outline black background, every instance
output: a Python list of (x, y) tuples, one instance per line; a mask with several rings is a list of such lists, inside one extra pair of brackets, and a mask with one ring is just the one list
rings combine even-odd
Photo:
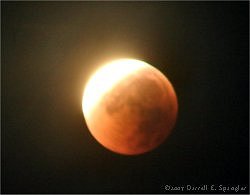
[[(1, 132), (2, 144), (2, 193), (169, 193), (163, 189), (165, 185), (181, 185), (224, 184), (228, 186), (241, 185), (248, 186), (249, 180), (248, 130), (249, 88), (248, 54), (249, 50), (248, 9), (248, 2), (1, 2), (2, 10), (2, 28), (1, 46), (2, 63), (1, 114), (2, 128)], [(174, 86), (178, 97), (179, 111), (177, 123), (172, 134), (160, 147), (146, 154), (137, 156), (123, 156), (110, 152), (97, 143), (88, 131), (81, 111), (81, 99), (85, 83), (97, 66), (109, 60), (122, 57), (129, 57), (143, 60), (155, 66), (167, 76)]]

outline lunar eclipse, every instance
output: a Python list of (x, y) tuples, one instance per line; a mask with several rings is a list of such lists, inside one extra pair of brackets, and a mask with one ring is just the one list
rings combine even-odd
[(139, 60), (129, 59), (119, 59), (106, 64), (97, 70), (90, 79), (85, 88), (83, 96), (82, 105), (83, 113), (88, 127), (91, 133), (98, 142), (108, 149), (114, 152), (127, 155), (135, 155), (147, 152), (157, 147), (168, 137), (172, 130), (176, 121), (178, 107), (177, 104), (177, 98), (173, 87), (168, 79), (157, 69), (145, 62)]
[[(174, 193), (193, 194), (220, 194), (220, 184), (229, 188), (239, 185), (246, 189), (236, 192), (240, 194), (249, 194), (249, 1), (200, 2), (196, 1), (103, 1), (1, 1), (1, 151), (1, 194), (170, 194)], [(188, 186), (199, 187), (204, 185), (208, 186), (208, 191), (184, 190), (170, 190), (165, 186)], [(209, 190), (212, 185), (218, 190), (213, 191)], [(226, 191), (232, 194), (236, 191)]]

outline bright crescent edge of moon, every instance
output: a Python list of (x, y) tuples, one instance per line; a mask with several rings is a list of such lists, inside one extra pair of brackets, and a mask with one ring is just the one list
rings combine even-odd
[(109, 62), (105, 64), (96, 70), (87, 83), (84, 90), (82, 101), (82, 109), (84, 114), (87, 118), (91, 116), (92, 111), (98, 103), (105, 93), (112, 89), (113, 85), (114, 86), (120, 81), (125, 78), (132, 73), (135, 73), (146, 66), (154, 67), (144, 61), (132, 59), (128, 59), (124, 58), (126, 59), (120, 59)]

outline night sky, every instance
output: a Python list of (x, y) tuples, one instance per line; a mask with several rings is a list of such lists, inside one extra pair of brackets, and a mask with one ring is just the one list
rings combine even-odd
[[(1, 2), (1, 158), (1, 171), (2, 193), (175, 193), (164, 190), (166, 185), (178, 186), (185, 185), (197, 186), (207, 184), (231, 186), (239, 185), (248, 187), (249, 179), (249, 30), (249, 2)], [(179, 105), (178, 119), (172, 134), (160, 147), (148, 153), (137, 156), (125, 156), (113, 153), (101, 146), (88, 131), (82, 112), (81, 104), (84, 85), (97, 66), (109, 60), (123, 57), (140, 59), (153, 65), (164, 73), (172, 83), (176, 91)], [(239, 193), (248, 193), (247, 189)]]

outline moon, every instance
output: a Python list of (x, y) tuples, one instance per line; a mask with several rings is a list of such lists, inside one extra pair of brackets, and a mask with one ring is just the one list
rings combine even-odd
[(91, 77), (87, 83), (83, 92), (82, 105), (83, 114), (88, 128), (95, 139), (106, 148), (116, 153), (127, 155), (136, 155), (148, 152), (154, 149), (164, 142), (171, 132), (175, 124), (177, 116), (178, 106), (176, 94), (172, 85), (165, 75), (157, 69), (146, 62), (134, 59), (119, 59), (110, 62), (100, 67)]

